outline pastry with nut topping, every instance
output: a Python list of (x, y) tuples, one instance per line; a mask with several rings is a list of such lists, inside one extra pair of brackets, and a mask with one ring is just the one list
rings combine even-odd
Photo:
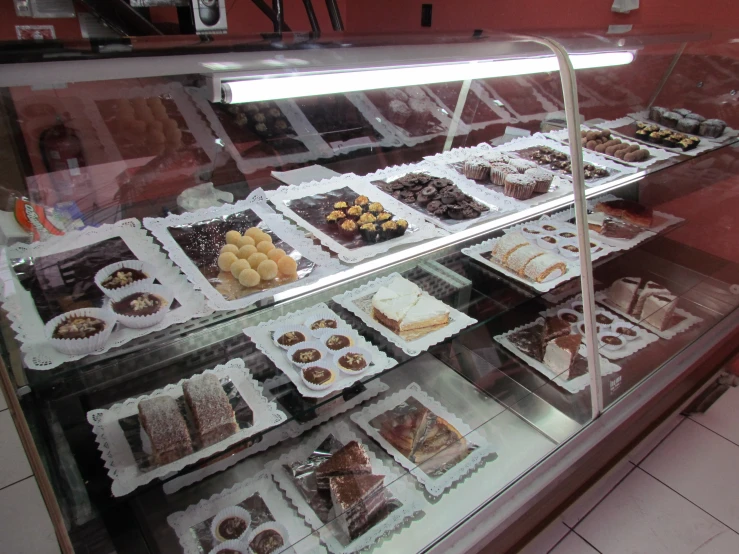
[(86, 316), (77, 316), (66, 320), (59, 324), (53, 331), (52, 338), (57, 339), (84, 339), (95, 335), (101, 332), (105, 329), (106, 323), (102, 320), (94, 317)]
[(149, 277), (144, 272), (139, 270), (125, 267), (119, 269), (102, 281), (101, 286), (109, 290), (114, 290), (124, 287), (141, 280), (147, 279)]
[(114, 312), (121, 315), (132, 316), (145, 316), (155, 314), (165, 305), (165, 301), (157, 295), (145, 292), (138, 292), (127, 296), (116, 302), (112, 305)]

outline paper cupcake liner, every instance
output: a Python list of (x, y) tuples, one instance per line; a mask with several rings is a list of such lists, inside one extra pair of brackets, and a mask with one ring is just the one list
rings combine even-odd
[[(276, 521), (270, 521), (262, 524), (255, 528), (251, 534), (250, 541), (254, 539), (258, 534), (266, 530), (273, 530), (280, 534), (283, 539), (284, 543), (283, 547), (272, 552), (272, 554), (294, 554), (294, 550), (292, 547), (292, 541), (286, 528)], [(249, 554), (255, 554), (251, 547), (249, 549)]]
[[(157, 312), (153, 314), (142, 316), (135, 316), (119, 314), (113, 310), (113, 304), (114, 302), (111, 298), (110, 308), (114, 313), (120, 323), (126, 327), (139, 329), (153, 326), (163, 321), (170, 309), (174, 299), (173, 293), (161, 285), (156, 285), (148, 283), (136, 283), (130, 287), (126, 287), (128, 290), (126, 296), (137, 293), (149, 293), (158, 296), (166, 302)], [(119, 299), (126, 298), (124, 296)]]
[(309, 388), (317, 391), (326, 390), (334, 386), (339, 373), (339, 370), (331, 359), (328, 359), (306, 366), (311, 367), (312, 365), (316, 365), (326, 369), (331, 370), (334, 374), (334, 380), (328, 383), (322, 384), (317, 384), (309, 382), (303, 375), (303, 369), (300, 370), (302, 382)]
[[(641, 330), (635, 326), (630, 326), (624, 323), (617, 324), (611, 326), (612, 332), (617, 335), (621, 338), (628, 342), (636, 340), (640, 338), (642, 334)], [(621, 333), (617, 330), (620, 326), (634, 331), (636, 334), (633, 336)]]
[[(354, 376), (364, 373), (370, 366), (372, 362), (372, 353), (368, 350), (364, 348), (353, 346), (339, 350), (332, 354), (335, 366), (343, 373), (347, 375)], [(345, 369), (339, 364), (339, 358), (348, 353), (353, 353), (362, 354), (367, 362), (367, 365), (361, 371), (353, 371)]]
[[(538, 225), (534, 224), (523, 224), (519, 230), (525, 237), (534, 239), (546, 234)], [(534, 233), (530, 232), (532, 231), (537, 231)]]
[(349, 346), (354, 346), (356, 343), (356, 334), (352, 328), (346, 325), (340, 324), (337, 329), (322, 329), (321, 332), (316, 334), (316, 339), (320, 341), (323, 346), (332, 354), (339, 351), (337, 350), (332, 350), (324, 343), (331, 335), (337, 334), (347, 336), (353, 343)]
[[(238, 542), (248, 546), (248, 540), (251, 536), (250, 530), (252, 519), (248, 511), (238, 506), (232, 506), (222, 510), (216, 514), (212, 521), (210, 529), (213, 536), (216, 540), (224, 544), (227, 542)], [(237, 517), (244, 520), (247, 524), (244, 533), (240, 536), (234, 539), (224, 539), (220, 537), (217, 532), (217, 527), (221, 522), (230, 517)]]
[(343, 324), (343, 322), (335, 313), (330, 310), (326, 309), (320, 309), (312, 313), (309, 317), (304, 320), (303, 325), (308, 328), (313, 336), (317, 336), (317, 334), (324, 330), (323, 328), (314, 330), (310, 330), (311, 324), (318, 320), (323, 319), (331, 319), (337, 321), (337, 327)]
[[(92, 353), (102, 349), (104, 345), (110, 336), (117, 320), (115, 314), (110, 310), (98, 308), (84, 308), (75, 310), (57, 316), (45, 324), (45, 333), (47, 338), (53, 347), (60, 352), (70, 355), (83, 355)], [(52, 338), (53, 333), (57, 326), (71, 317), (85, 316), (97, 318), (105, 322), (105, 328), (99, 333), (90, 337), (82, 339), (60, 339)]]
[[(289, 361), (294, 365), (302, 369), (314, 365), (321, 365), (321, 363), (329, 363), (331, 359), (328, 349), (325, 348), (323, 344), (316, 340), (312, 340), (297, 344), (289, 348), (286, 353)], [(303, 363), (295, 362), (292, 357), (295, 352), (301, 349), (305, 349), (306, 348), (313, 348), (317, 350), (321, 353), (321, 359), (311, 362)]]
[(508, 171), (492, 166), (490, 172), (490, 180), (493, 184), (501, 186), (505, 186), (505, 177), (510, 174), (513, 174), (512, 171)]
[[(154, 266), (147, 262), (139, 260), (128, 260), (126, 261), (118, 262), (105, 267), (97, 272), (94, 279), (97, 286), (104, 294), (115, 301), (125, 297), (134, 286), (144, 283), (152, 284), (156, 275), (156, 270)], [(111, 290), (101, 286), (104, 280), (115, 272), (124, 267), (140, 270), (149, 277), (135, 282), (123, 287)]]
[(284, 334), (288, 332), (295, 331), (302, 333), (306, 338), (304, 342), (312, 341), (314, 336), (306, 326), (298, 324), (286, 324), (275, 327), (272, 332), (272, 339), (274, 344), (279, 348), (286, 351), (291, 347), (278, 344), (277, 339)]
[(484, 162), (477, 160), (471, 160), (466, 162), (465, 163), (463, 169), (464, 175), (470, 179), (479, 180), (486, 180), (489, 176), (490, 166)]
[(221, 543), (213, 549), (207, 554), (217, 554), (229, 549), (235, 550), (244, 554), (251, 554), (252, 552), (247, 543), (242, 541), (236, 540), (230, 540)]

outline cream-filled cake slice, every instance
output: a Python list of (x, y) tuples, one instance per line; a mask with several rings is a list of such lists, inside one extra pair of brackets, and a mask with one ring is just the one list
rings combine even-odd
[(617, 280), (612, 284), (608, 291), (608, 298), (611, 303), (621, 309), (626, 313), (631, 314), (634, 310), (638, 297), (638, 291), (643, 279), (636, 277), (625, 277)]
[(422, 295), (418, 300), (407, 312), (400, 323), (399, 331), (410, 331), (440, 325), (448, 324), (450, 311), (446, 305), (433, 297), (426, 295)]
[(644, 308), (647, 298), (655, 294), (666, 294), (670, 296), (671, 292), (663, 286), (653, 281), (647, 281), (639, 292), (639, 294), (632, 313), (636, 316), (642, 318), (649, 316), (651, 312), (645, 311)]
[(582, 340), (581, 334), (572, 334), (556, 338), (548, 342), (546, 346), (543, 359), (543, 363), (557, 374), (569, 379), (569, 374), (578, 351)]
[(645, 317), (644, 321), (662, 332), (671, 326), (672, 317), (677, 306), (677, 297), (669, 293), (658, 293), (650, 296), (646, 299), (643, 310)]

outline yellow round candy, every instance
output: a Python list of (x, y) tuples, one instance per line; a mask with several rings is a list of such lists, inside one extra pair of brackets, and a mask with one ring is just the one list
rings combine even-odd
[(239, 259), (232, 264), (230, 270), (233, 276), (238, 279), (239, 276), (242, 271), (251, 268), (247, 260), (243, 259)]
[(276, 248), (274, 246), (271, 242), (263, 241), (256, 245), (257, 250), (262, 253), (267, 254), (272, 250)]
[(266, 254), (260, 253), (255, 253), (250, 256), (247, 259), (251, 267), (254, 268), (258, 267), (261, 262), (268, 259)]
[(255, 246), (255, 241), (252, 237), (248, 236), (242, 236), (238, 242), (238, 246), (241, 247), (250, 245), (251, 246)]
[(257, 268), (258, 273), (262, 280), (268, 281), (276, 278), (278, 273), (278, 269), (277, 265), (274, 261), (270, 260), (266, 260), (261, 262)]
[(257, 253), (256, 247), (252, 245), (247, 245), (239, 248), (238, 251), (238, 257), (243, 259), (247, 259), (253, 254)]
[(262, 242), (265, 241), (271, 243), (273, 242), (272, 237), (268, 234), (263, 232), (259, 232), (261, 233), (256, 237), (254, 237), (257, 245)]
[(277, 263), (279, 271), (284, 275), (289, 276), (295, 275), (297, 272), (297, 263), (294, 259), (289, 256), (282, 256)]
[(262, 231), (257, 227), (251, 227), (243, 234), (246, 236), (253, 237), (256, 241), (256, 236), (262, 233)]
[(237, 257), (234, 253), (230, 252), (227, 252), (220, 254), (218, 260), (218, 264), (219, 268), (223, 271), (228, 271), (233, 263), (237, 261)]
[(278, 248), (273, 248), (267, 252), (268, 259), (278, 262), (280, 258), (286, 256), (286, 252), (282, 249)]
[(242, 286), (247, 287), (253, 287), (259, 284), (260, 280), (260, 276), (258, 272), (252, 269), (245, 269), (240, 273), (239, 278), (239, 282)]
[(241, 234), (237, 231), (235, 230), (231, 230), (226, 233), (226, 242), (229, 244), (233, 244), (238, 246), (238, 242), (241, 238)]
[(238, 255), (239, 250), (237, 246), (233, 244), (226, 244), (221, 248), (220, 253), (230, 252), (234, 254)]

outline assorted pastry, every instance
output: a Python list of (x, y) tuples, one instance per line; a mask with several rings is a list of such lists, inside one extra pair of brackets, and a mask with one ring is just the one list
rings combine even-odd
[(395, 180), (377, 185), (380, 189), (406, 204), (423, 209), (430, 214), (441, 219), (466, 220), (478, 218), (481, 214), (488, 212), (490, 208), (461, 191), (451, 180), (422, 173), (410, 173)]
[(519, 276), (524, 277), (536, 283), (541, 283), (562, 277), (568, 272), (567, 264), (558, 256), (545, 249), (535, 245), (532, 240), (527, 239), (522, 232), (515, 231), (504, 235), (495, 242), (491, 252), (492, 260)]
[(581, 141), (583, 147), (596, 152), (612, 156), (627, 162), (639, 162), (647, 160), (650, 156), (649, 151), (635, 144), (626, 143), (619, 139), (613, 137), (610, 130), (581, 130)]
[(353, 202), (339, 201), (334, 203), (330, 212), (325, 217), (326, 222), (330, 225), (336, 226), (339, 234), (350, 240), (359, 235), (365, 242), (372, 244), (403, 236), (408, 228), (408, 222), (404, 219), (394, 219), (394, 215), (386, 210), (380, 202), (372, 202), (367, 196), (359, 195)]
[(717, 119), (708, 119), (698, 114), (683, 108), (679, 108), (671, 110), (663, 107), (654, 106), (649, 109), (649, 119), (659, 124), (674, 130), (684, 133), (714, 138), (720, 137), (723, 133), (727, 125), (723, 120)]
[(372, 298), (372, 317), (381, 324), (397, 334), (425, 334), (448, 325), (450, 318), (450, 310), (444, 303), (425, 293), (415, 284), (401, 277), (396, 277), (389, 284), (378, 289)]
[(678, 298), (665, 287), (656, 282), (636, 277), (624, 277), (614, 282), (608, 290), (607, 295), (608, 303), (618, 308), (624, 313), (637, 318), (640, 322), (645, 323), (660, 331), (665, 331), (680, 322), (684, 318), (675, 313), (677, 306)]
[(672, 148), (678, 148), (684, 151), (692, 150), (697, 147), (700, 142), (699, 138), (660, 127), (659, 125), (651, 124), (639, 121), (636, 124), (635, 138), (648, 142)]
[[(520, 151), (518, 155), (528, 157), (539, 165), (548, 165), (550, 169), (560, 171), (566, 174), (572, 174), (571, 160), (569, 155), (547, 146), (540, 146), (527, 149)], [(584, 162), (583, 166), (584, 172), (584, 177), (586, 180), (603, 178), (610, 175), (608, 170), (588, 162)]]

